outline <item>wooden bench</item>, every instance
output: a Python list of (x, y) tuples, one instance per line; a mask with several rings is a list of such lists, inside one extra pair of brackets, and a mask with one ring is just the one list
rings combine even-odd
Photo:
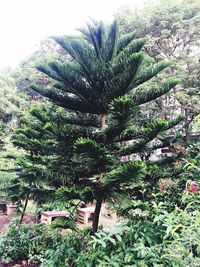
[(96, 207), (87, 207), (85, 208), (78, 208), (77, 211), (77, 222), (82, 224), (87, 225), (91, 222), (89, 221), (92, 221), (95, 208)]
[(67, 217), (67, 218), (69, 217), (69, 213), (64, 211), (44, 211), (46, 212), (42, 212), (41, 215), (41, 222), (42, 224), (46, 224), (48, 225), (52, 223), (53, 218), (62, 217)]

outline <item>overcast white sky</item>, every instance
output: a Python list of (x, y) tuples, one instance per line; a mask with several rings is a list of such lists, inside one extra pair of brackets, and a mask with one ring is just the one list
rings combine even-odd
[(111, 20), (113, 14), (120, 6), (129, 4), (133, 6), (134, 5), (143, 3), (146, 0), (0, 0), (0, 60), (0, 69), (7, 67), (12, 67), (16, 65), (27, 56), (34, 52), (34, 51), (41, 40), (48, 36), (55, 35), (66, 34), (71, 33), (73, 29), (84, 25), (85, 21), (87, 21), (90, 16), (94, 18), (106, 20)]

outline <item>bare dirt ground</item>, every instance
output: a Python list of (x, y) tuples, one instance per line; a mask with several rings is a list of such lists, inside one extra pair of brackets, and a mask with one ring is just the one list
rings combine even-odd
[[(5, 228), (13, 218), (13, 217), (7, 215), (1, 214), (0, 215), (0, 233), (2, 233), (3, 232)], [(25, 215), (23, 222), (24, 223), (29, 223), (34, 221), (34, 216), (32, 215)], [(1, 264), (0, 266), (1, 267)]]

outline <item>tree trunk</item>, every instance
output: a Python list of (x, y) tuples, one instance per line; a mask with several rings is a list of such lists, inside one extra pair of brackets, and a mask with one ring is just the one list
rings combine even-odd
[(186, 143), (189, 143), (189, 137), (190, 139), (189, 132), (189, 123), (188, 119), (189, 113), (187, 108), (185, 108), (185, 115), (186, 117), (185, 122), (185, 126), (184, 124), (185, 128), (185, 139)]
[(101, 116), (101, 129), (103, 129), (105, 127), (106, 123), (106, 116), (107, 115), (103, 114)]
[(93, 217), (92, 228), (93, 233), (96, 233), (98, 229), (99, 219), (100, 213), (102, 202), (102, 200), (97, 200), (94, 213)]
[(20, 225), (22, 223), (25, 213), (27, 206), (29, 198), (29, 194), (26, 198), (23, 210), (21, 216), (20, 221)]
[[(92, 228), (93, 233), (96, 233), (98, 229), (99, 219), (101, 208), (102, 203), (102, 199), (97, 199), (96, 202), (95, 209), (93, 217)], [(101, 129), (103, 129), (105, 127), (106, 123), (106, 116), (105, 114), (101, 114)], [(101, 166), (102, 172), (105, 172), (105, 167), (107, 166)]]

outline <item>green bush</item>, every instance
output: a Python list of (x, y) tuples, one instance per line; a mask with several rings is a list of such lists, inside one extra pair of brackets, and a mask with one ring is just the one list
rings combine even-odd
[[(63, 238), (61, 243), (59, 245), (56, 250), (49, 250), (46, 254), (46, 258), (43, 262), (41, 266), (42, 267), (56, 267), (54, 266), (64, 267), (68, 266), (72, 267), (79, 266), (78, 264), (77, 266), (77, 259), (79, 259), (80, 255), (84, 255), (84, 253), (87, 253), (89, 248), (89, 242), (91, 234), (91, 230), (89, 229), (83, 229), (85, 230), (80, 230), (69, 235), (67, 235)], [(82, 266), (86, 266), (88, 265), (84, 265)], [(86, 264), (88, 263), (83, 263)]]
[(10, 263), (14, 261), (26, 260), (30, 262), (37, 262), (42, 264), (42, 266), (57, 266), (61, 267), (64, 266), (68, 266), (73, 263), (75, 259), (79, 256), (80, 252), (85, 250), (91, 233), (88, 229), (71, 233), (73, 234), (62, 235), (57, 231), (42, 225), (19, 224), (15, 220), (8, 225), (6, 230), (0, 237), (0, 259), (5, 263)]
[(155, 211), (154, 216), (140, 217), (136, 216), (135, 220), (130, 220), (125, 224), (113, 232), (111, 231), (102, 231), (93, 236), (88, 244), (89, 248), (87, 251), (82, 251), (77, 259), (74, 266), (81, 267), (100, 266), (98, 267), (125, 266), (139, 266), (143, 267), (164, 266), (178, 267), (193, 266), (200, 266), (200, 230), (199, 226), (200, 220), (200, 211), (191, 211), (178, 209), (178, 208), (171, 212), (165, 211), (162, 206), (155, 206)]
[(56, 218), (53, 222), (52, 221), (51, 228), (57, 229), (55, 228), (63, 229), (67, 229), (67, 228), (75, 230), (77, 229), (76, 226), (75, 220), (74, 222), (73, 220), (66, 218)]
[[(42, 267), (112, 267), (130, 267), (134, 266), (139, 267), (167, 267), (185, 267), (187, 266), (200, 267), (200, 234), (199, 183), (195, 182), (195, 191), (192, 191), (192, 180), (188, 180), (185, 186), (180, 199), (181, 205), (169, 210), (170, 199), (170, 192), (162, 192), (157, 195), (150, 201), (129, 200), (129, 204), (123, 206), (126, 216), (126, 220), (117, 227), (102, 230), (92, 236), (89, 229), (73, 231), (72, 234), (61, 235), (60, 233), (45, 226), (37, 225), (20, 225), (15, 222), (11, 223), (6, 230), (0, 237), (0, 258), (5, 262), (10, 262), (16, 260), (25, 260), (39, 262)], [(160, 194), (167, 194), (169, 198), (162, 198), (166, 201), (160, 202)], [(59, 220), (54, 223), (63, 227), (63, 222)]]
[(200, 220), (200, 212), (192, 209), (189, 205), (185, 210), (177, 208), (170, 212), (165, 209), (165, 205), (161, 203), (158, 206), (155, 202), (151, 208), (151, 214), (145, 214), (138, 210), (133, 217), (114, 229), (99, 231), (96, 235), (92, 236), (86, 235), (81, 231), (67, 237), (67, 242), (63, 242), (57, 249), (46, 254), (47, 258), (43, 262), (42, 267), (52, 266), (58, 266), (63, 267), (67, 266), (80, 267), (117, 267), (125, 266), (151, 267), (158, 266), (162, 267), (169, 266), (171, 267), (200, 266), (200, 230), (199, 226)]
[(48, 230), (46, 227), (41, 225), (21, 224), (13, 220), (8, 226), (3, 234), (1, 234), (0, 241), (0, 258), (3, 262), (8, 263), (14, 261), (23, 260), (42, 261), (48, 249), (53, 249), (59, 245), (62, 237), (58, 232)]
[(28, 258), (29, 248), (29, 244), (31, 239), (35, 238), (35, 236), (42, 234), (43, 230), (42, 228), (37, 226), (33, 229), (28, 225), (22, 224), (24, 225), (19, 225), (19, 224), (15, 222), (11, 222), (13, 223), (10, 223), (5, 232), (1, 235), (0, 244), (0, 257), (5, 263), (9, 263), (13, 260), (25, 260)]

